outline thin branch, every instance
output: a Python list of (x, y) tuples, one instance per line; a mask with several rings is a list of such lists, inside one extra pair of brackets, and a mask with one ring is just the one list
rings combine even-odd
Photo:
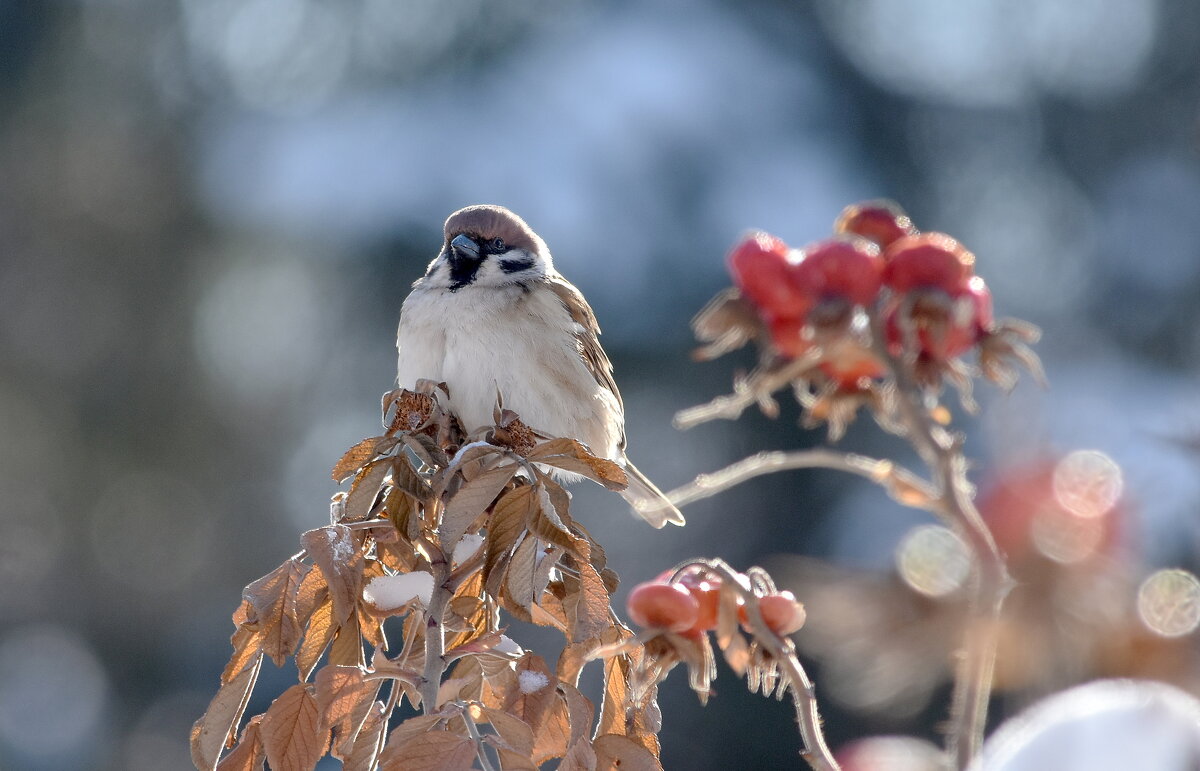
[(724, 585), (732, 587), (743, 600), (754, 638), (778, 665), (787, 681), (792, 695), (799, 731), (805, 748), (801, 755), (815, 771), (840, 771), (840, 767), (825, 741), (817, 705), (814, 686), (797, 658), (794, 645), (790, 640), (779, 636), (768, 627), (758, 607), (758, 597), (743, 581), (742, 577), (721, 559), (687, 561), (675, 568), (675, 575), (688, 568), (698, 566), (720, 577)]
[(821, 449), (789, 452), (773, 451), (761, 452), (717, 471), (697, 476), (693, 481), (670, 492), (667, 497), (676, 505), (680, 506), (714, 495), (756, 477), (776, 472), (808, 468), (825, 468), (842, 471), (860, 476), (885, 487), (892, 496), (909, 505), (917, 505), (922, 500), (927, 501), (925, 508), (932, 508), (938, 497), (935, 488), (917, 474), (890, 461), (854, 454)]
[(422, 709), (425, 714), (431, 714), (437, 709), (437, 696), (447, 664), (444, 657), (445, 651), (445, 632), (444, 627), (445, 617), (452, 594), (449, 584), (450, 566), (445, 556), (432, 560), (433, 588), (426, 614), (424, 665), (420, 690)]
[(776, 370), (757, 370), (736, 384), (734, 393), (716, 398), (708, 403), (683, 410), (676, 414), (673, 423), (677, 429), (686, 430), (702, 423), (717, 419), (735, 420), (750, 406), (770, 399), (770, 395), (814, 367), (822, 355), (819, 348), (815, 348)]
[[(990, 531), (974, 504), (959, 441), (933, 420), (924, 402), (924, 390), (918, 382), (910, 358), (893, 355), (886, 344), (881, 322), (877, 317), (873, 326), (876, 353), (888, 362), (895, 378), (898, 392), (897, 406), (909, 439), (931, 470), (941, 509), (964, 538), (974, 557), (975, 569), (961, 658), (956, 672), (946, 750), (958, 769), (965, 769), (977, 754), (982, 743), (997, 651), (999, 619), (1003, 603), (1013, 584)], [(906, 350), (918, 350), (915, 331), (909, 326), (902, 330), (906, 338)], [(909, 315), (901, 312), (900, 319)]]
[(463, 719), (467, 729), (468, 733), (475, 743), (477, 747), (477, 756), (481, 766), (482, 771), (495, 771), (495, 768), (490, 761), (487, 755), (485, 743), (483, 741), (477, 725), (471, 717), (469, 708), (464, 708), (461, 713)]

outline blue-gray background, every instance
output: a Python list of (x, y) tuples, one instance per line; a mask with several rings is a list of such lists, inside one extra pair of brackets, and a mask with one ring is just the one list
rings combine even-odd
[[(240, 588), (295, 551), (297, 533), (325, 520), (329, 468), (346, 446), (378, 429), (378, 398), (394, 378), (393, 337), (400, 301), (438, 247), (444, 215), (466, 203), (499, 202), (519, 211), (553, 248), (559, 268), (594, 304), (627, 402), (631, 457), (666, 488), (762, 448), (807, 446), (819, 438), (796, 428), (794, 405), (774, 424), (756, 415), (679, 434), (669, 426), (672, 413), (723, 391), (735, 362), (689, 363), (687, 319), (726, 282), (722, 254), (744, 227), (765, 227), (797, 245), (822, 236), (844, 203), (884, 195), (901, 199), (922, 228), (949, 230), (975, 251), (1002, 314), (1042, 325), (1051, 391), (1023, 388), (1005, 400), (984, 389), (986, 417), (971, 424), (971, 452), (982, 467), (1044, 447), (1098, 447), (1121, 463), (1136, 506), (1136, 570), (1195, 562), (1199, 482), (1194, 459), (1168, 440), (1200, 429), (1195, 387), (1200, 355), (1200, 6), (1187, 0), (824, 0), (820, 2), (463, 0), (0, 0), (0, 759), (0, 769), (187, 769), (186, 731), (215, 689)], [(829, 471), (765, 479), (689, 508), (690, 526), (655, 533), (629, 519), (616, 496), (580, 492), (576, 513), (604, 543), (627, 588), (688, 555), (719, 555), (742, 567), (788, 552), (886, 572), (896, 540), (919, 518)], [(797, 743), (787, 706), (750, 696), (725, 669), (710, 707), (700, 709), (679, 672), (665, 686), (664, 759), (668, 768), (771, 768), (794, 762)], [(868, 719), (831, 706), (828, 729), (834, 745), (872, 731), (932, 733), (937, 704), (907, 720)], [(844, 444), (877, 453), (903, 452), (864, 422)], [(283, 673), (264, 677), (263, 690), (283, 688)]]

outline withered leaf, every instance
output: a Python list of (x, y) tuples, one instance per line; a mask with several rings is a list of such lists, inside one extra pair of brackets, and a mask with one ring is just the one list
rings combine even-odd
[(301, 681), (307, 681), (320, 658), (332, 639), (336, 629), (332, 622), (332, 600), (327, 596), (312, 614), (305, 634), (295, 658)]
[(430, 437), (420, 434), (406, 434), (401, 436), (402, 443), (413, 453), (416, 458), (426, 465), (433, 468), (444, 468), (449, 465), (449, 457)]
[(485, 721), (490, 723), (494, 730), (508, 747), (514, 751), (527, 757), (532, 753), (534, 745), (534, 736), (532, 728), (521, 719), (496, 708), (480, 707)]
[(494, 631), (477, 637), (466, 643), (455, 646), (451, 649), (447, 650), (443, 658), (449, 663), (470, 654), (489, 651), (502, 642), (503, 634), (499, 631)]
[(359, 471), (354, 480), (345, 501), (344, 518), (348, 521), (359, 521), (367, 517), (388, 473), (391, 469), (392, 463), (390, 458), (384, 458), (368, 464)]
[(340, 483), (376, 455), (376, 449), (382, 437), (377, 436), (362, 439), (347, 451), (335, 465), (331, 473), (333, 481)]
[(562, 757), (567, 753), (571, 731), (569, 715), (566, 703), (556, 696), (544, 714), (540, 725), (535, 732), (535, 742), (532, 758), (536, 764), (540, 765), (548, 759)]
[(596, 771), (596, 754), (589, 740), (585, 738), (572, 745), (559, 765), (557, 771)]
[(395, 749), (417, 736), (432, 731), (438, 724), (444, 720), (444, 716), (438, 715), (418, 715), (405, 720), (391, 731), (384, 757), (380, 758), (381, 762), (394, 759)]
[(477, 752), (477, 746), (471, 738), (444, 731), (432, 731), (414, 736), (393, 748), (391, 741), (381, 760), (381, 771), (471, 771)]
[(529, 460), (548, 465), (587, 477), (611, 490), (624, 490), (628, 485), (628, 479), (624, 470), (617, 464), (612, 461), (598, 457), (592, 453), (581, 443), (573, 439), (559, 438), (547, 441), (534, 448), (528, 455)]
[(364, 666), (365, 662), (359, 619), (356, 613), (347, 623), (337, 628), (329, 654), (328, 661), (330, 665)]
[(262, 743), (260, 731), (261, 716), (256, 716), (249, 721), (243, 730), (237, 746), (217, 764), (216, 771), (262, 771), (265, 763), (265, 750)]
[(282, 666), (287, 658), (295, 649), (301, 635), (302, 625), (297, 616), (297, 596), (301, 583), (312, 567), (293, 558), (286, 561), (270, 573), (247, 586), (243, 592), (244, 599), (252, 605), (262, 632), (261, 647), (277, 666)]
[(319, 570), (309, 570), (304, 576), (296, 593), (295, 606), (295, 617), (301, 627), (307, 624), (317, 607), (326, 601), (328, 594), (328, 585), (323, 573)]
[(587, 562), (577, 562), (580, 578), (580, 586), (571, 603), (568, 618), (571, 623), (571, 642), (576, 643), (597, 639), (609, 626), (610, 598), (602, 579), (591, 564)]
[(517, 676), (515, 686), (507, 696), (503, 709), (531, 726), (536, 735), (541, 729), (542, 720), (548, 708), (558, 701), (555, 689), (556, 679), (544, 660), (535, 654), (528, 652), (517, 661), (514, 669)]
[(263, 655), (258, 651), (237, 675), (221, 686), (209, 705), (206, 711), (194, 725), (190, 735), (190, 744), (192, 759), (197, 768), (206, 771), (214, 769), (221, 754), (244, 711), (260, 670)]
[(262, 641), (265, 635), (265, 630), (261, 629), (252, 630), (244, 627), (239, 627), (231, 637), (231, 643), (234, 651), (221, 677), (221, 683), (227, 683), (239, 674), (254, 655), (260, 652)]
[(315, 680), (317, 706), (320, 713), (322, 726), (333, 730), (335, 737), (332, 754), (343, 760), (351, 750), (355, 739), (376, 697), (382, 681), (378, 680), (365, 680), (362, 670), (356, 667), (340, 666), (328, 666), (319, 671)]
[(538, 594), (535, 585), (537, 573), (538, 558), (541, 550), (535, 537), (526, 536), (513, 554), (508, 566), (505, 577), (505, 587), (510, 598), (528, 612)]
[(517, 469), (516, 465), (508, 464), (488, 471), (461, 486), (447, 502), (439, 529), (439, 537), (443, 551), (449, 554), (470, 525), (488, 508), (505, 487)]
[(590, 544), (570, 530), (564, 519), (552, 504), (544, 486), (539, 484), (534, 487), (537, 504), (528, 523), (528, 529), (542, 540), (555, 545), (584, 560), (588, 560), (590, 555)]
[(343, 525), (330, 525), (305, 532), (301, 538), (301, 543), (325, 576), (333, 602), (333, 617), (336, 624), (341, 625), (346, 623), (355, 611), (362, 592), (362, 582), (364, 566), (364, 559), (351, 530)]
[(267, 759), (272, 771), (310, 771), (325, 753), (329, 738), (329, 731), (320, 725), (318, 706), (307, 685), (299, 683), (289, 688), (274, 701), (264, 715), (261, 728)]
[(538, 771), (531, 758), (501, 746), (494, 736), (486, 736), (483, 741), (495, 747), (502, 771)]
[(581, 643), (571, 643), (564, 648), (559, 657), (556, 666), (556, 675), (560, 681), (565, 682), (577, 687), (582, 668), (590, 660), (588, 654), (597, 647), (592, 639)]
[(488, 519), (483, 576), (488, 592), (493, 595), (498, 595), (500, 576), (496, 569), (507, 556), (523, 531), (536, 503), (532, 485), (520, 485), (502, 496), (496, 503)]
[(571, 727), (570, 742), (573, 745), (586, 739), (591, 733), (594, 708), (590, 701), (580, 693), (578, 689), (566, 683), (559, 683), (558, 689), (568, 708), (569, 718)]
[(343, 771), (375, 771), (378, 757), (381, 752), (386, 724), (385, 705), (377, 700), (369, 708), (367, 716), (353, 743), (351, 750), (343, 760)]
[(597, 737), (592, 744), (596, 754), (596, 771), (662, 771), (662, 765), (658, 758), (648, 750), (627, 737), (622, 735), (607, 734)]
[(626, 712), (629, 695), (628, 677), (629, 673), (629, 660), (623, 656), (614, 656), (604, 660), (604, 691), (598, 733), (624, 735), (629, 732), (626, 723)]

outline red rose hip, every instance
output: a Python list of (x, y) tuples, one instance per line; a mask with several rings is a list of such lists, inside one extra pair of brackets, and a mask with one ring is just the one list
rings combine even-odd
[(966, 288), (966, 284), (973, 272), (975, 256), (953, 238), (943, 233), (925, 233), (899, 239), (888, 247), (884, 253), (883, 282), (897, 292), (906, 292), (920, 288), (939, 289), (953, 296), (961, 294)]
[(847, 301), (857, 305), (867, 305), (875, 299), (881, 285), (883, 266), (878, 245), (861, 238), (842, 236), (820, 241), (806, 246), (800, 261), (791, 266), (790, 274), (796, 288), (811, 295), (815, 301), (834, 299)]
[(883, 199), (862, 202), (848, 206), (841, 212), (834, 225), (834, 232), (857, 235), (870, 240), (884, 248), (900, 238), (918, 233), (911, 220), (899, 205), (892, 201)]
[(727, 258), (728, 265), (735, 284), (750, 301), (767, 317), (802, 317), (812, 304), (806, 295), (794, 288), (789, 278), (791, 263), (788, 256), (789, 248), (781, 239), (761, 231), (755, 231), (750, 233), (732, 249)]
[[(802, 627), (806, 619), (806, 613), (802, 604), (797, 601), (791, 591), (785, 591), (759, 598), (758, 606), (764, 622), (771, 631), (780, 636), (790, 635)], [(747, 610), (743, 606), (738, 609), (740, 622), (748, 628), (750, 624)]]
[(687, 588), (679, 584), (671, 584), (656, 582), (645, 582), (634, 587), (627, 600), (627, 610), (632, 620), (642, 627), (657, 628), (679, 633), (686, 632), (696, 625), (699, 614), (699, 604)]

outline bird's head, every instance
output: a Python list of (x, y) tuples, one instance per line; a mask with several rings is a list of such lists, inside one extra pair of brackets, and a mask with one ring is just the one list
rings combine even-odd
[(445, 239), (441, 252), (429, 266), (424, 280), (431, 288), (446, 288), (453, 292), (467, 286), (498, 287), (541, 279), (553, 271), (550, 253), (542, 239), (518, 216), (504, 207), (493, 205), (474, 205), (455, 211), (446, 221), (444, 228)]

